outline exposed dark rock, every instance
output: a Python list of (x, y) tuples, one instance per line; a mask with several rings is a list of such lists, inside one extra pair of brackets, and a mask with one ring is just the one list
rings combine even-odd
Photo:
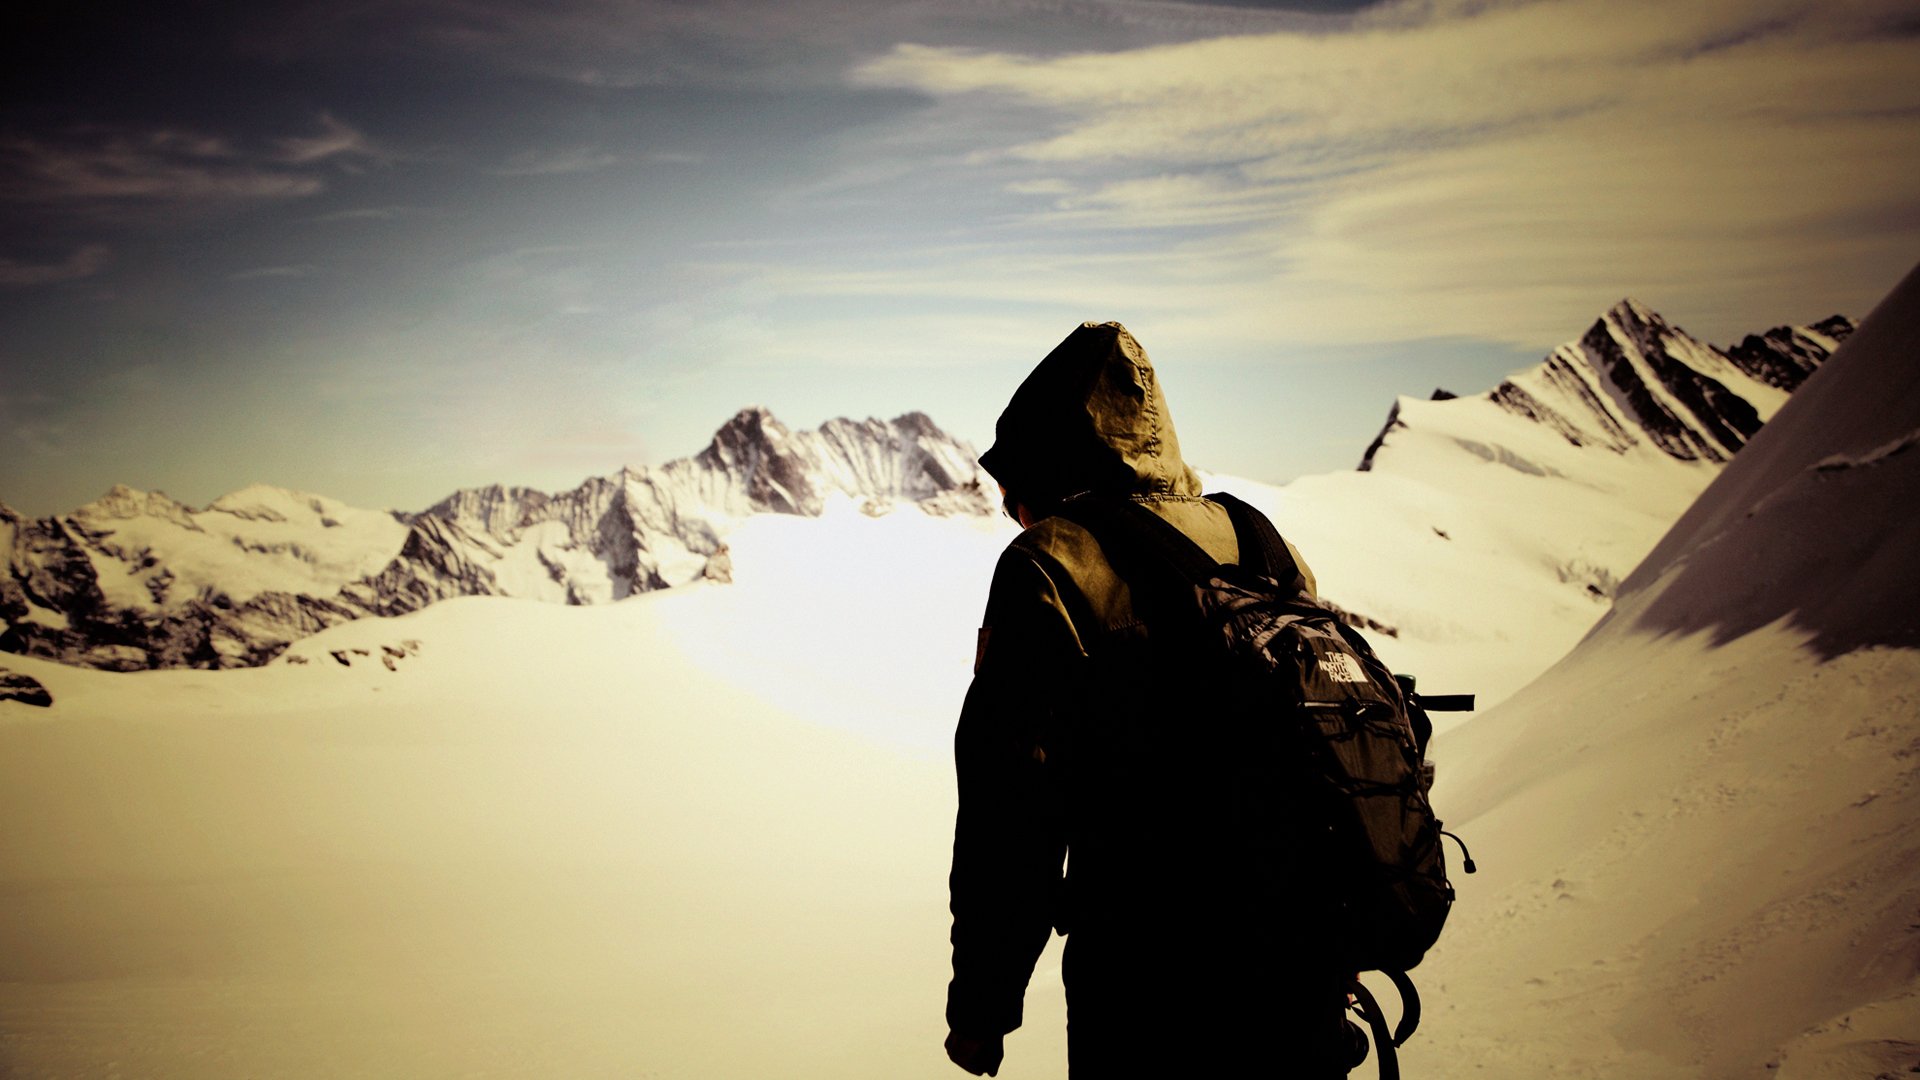
[(1357, 467), (1357, 471), (1364, 472), (1371, 471), (1375, 455), (1384, 445), (1389, 434), (1405, 426), (1400, 419), (1400, 407), (1397, 400), (1390, 409), (1387, 419), (1380, 431), (1364, 451), (1362, 459)]
[(701, 465), (734, 478), (753, 506), (773, 512), (812, 516), (820, 513), (824, 506), (801, 461), (791, 451), (791, 433), (762, 407), (743, 409), (717, 431), (711, 443), (694, 459)]
[(1397, 628), (1366, 615), (1349, 611), (1328, 600), (1324, 597), (1319, 597), (1320, 603), (1331, 611), (1343, 622), (1356, 629), (1364, 631), (1378, 633), (1388, 637), (1397, 638), (1399, 633)]
[(1729, 359), (1746, 374), (1783, 390), (1794, 391), (1831, 353), (1826, 343), (1813, 338), (1816, 334), (1835, 343), (1844, 341), (1855, 330), (1852, 322), (1843, 316), (1835, 315), (1805, 328), (1786, 326), (1776, 327), (1758, 335), (1749, 334), (1727, 352)]
[[(1672, 357), (1661, 334), (1666, 324), (1624, 302), (1609, 317), (1596, 322), (1579, 343), (1627, 404), (1648, 439), (1669, 455), (1682, 460), (1702, 459), (1724, 463), (1762, 424), (1752, 405), (1719, 382)], [(1691, 418), (1678, 415), (1666, 402), (1670, 397), (1692, 414)], [(1652, 372), (1650, 381), (1642, 371), (1641, 362)], [(1656, 394), (1655, 383), (1665, 392)]]
[(39, 681), (29, 676), (0, 668), (0, 702), (15, 701), (25, 705), (48, 708), (53, 702), (52, 696)]

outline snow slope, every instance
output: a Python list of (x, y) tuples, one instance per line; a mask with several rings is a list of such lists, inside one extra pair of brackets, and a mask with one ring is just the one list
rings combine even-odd
[(1505, 1076), (1822, 1077), (1902, 1076), (1920, 1065), (1920, 778), (1920, 528), (1920, 346), (1920, 271), (1905, 280), (1693, 505), (1624, 584), (1613, 611), (1565, 660), (1498, 709), (1440, 738), (1436, 804), (1472, 845), (1483, 872), (1463, 880), (1453, 925), (1420, 974), (1430, 993), (1428, 1029), (1406, 1048), (1411, 1072)]

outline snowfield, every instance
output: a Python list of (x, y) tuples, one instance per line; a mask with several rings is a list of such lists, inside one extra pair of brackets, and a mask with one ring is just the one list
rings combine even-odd
[[(51, 711), (0, 705), (0, 787), (11, 824), (0, 843), (0, 1005), (9, 1075), (293, 1077), (940, 1076), (946, 834), (953, 806), (945, 764), (813, 723), (702, 670), (670, 634), (660, 596), (586, 609), (495, 598), (453, 600), (396, 620), (359, 620), (298, 643), (287, 661), (248, 671), (109, 674), (18, 660), (56, 696)], [(773, 656), (797, 638), (754, 621), (736, 628)], [(964, 673), (970, 654), (944, 658)]]

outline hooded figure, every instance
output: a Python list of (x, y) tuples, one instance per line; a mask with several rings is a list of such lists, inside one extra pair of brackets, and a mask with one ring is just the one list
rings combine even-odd
[[(1183, 461), (1161, 387), (1142, 347), (1118, 322), (1076, 328), (1024, 381), (997, 422), (995, 443), (981, 459), (1026, 527), (997, 563), (955, 745), (959, 800), (950, 883), (954, 967), (947, 1006), (949, 1056), (972, 1073), (997, 1071), (1004, 1034), (1021, 1025), (1023, 992), (1050, 933), (1064, 933), (1071, 1064), (1075, 1078), (1259, 1071), (1312, 1079), (1345, 1074), (1344, 979), (1311, 960), (1311, 928), (1290, 925), (1246, 876), (1251, 860), (1225, 820), (1212, 754), (1235, 752), (1209, 741), (1208, 710), (1218, 704), (1168, 637), (1152, 638), (1153, 617), (1087, 530), (1055, 511), (1079, 499), (1128, 499), (1144, 504), (1222, 562), (1238, 561), (1235, 531), (1226, 509), (1203, 498), (1199, 478)], [(1307, 590), (1313, 578), (1293, 551)]]

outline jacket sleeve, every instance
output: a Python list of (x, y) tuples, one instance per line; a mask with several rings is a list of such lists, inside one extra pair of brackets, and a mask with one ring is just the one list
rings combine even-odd
[(959, 799), (950, 882), (953, 962), (946, 1017), (951, 1030), (980, 1037), (1002, 1034), (1021, 1025), (1023, 995), (1034, 965), (1051, 932), (1060, 898), (1066, 839), (1060, 801), (1037, 750), (1055, 717), (1073, 698), (1072, 684), (1084, 657), (1052, 576), (1037, 560), (1012, 547), (996, 566), (977, 666), (956, 730), (955, 753)]

